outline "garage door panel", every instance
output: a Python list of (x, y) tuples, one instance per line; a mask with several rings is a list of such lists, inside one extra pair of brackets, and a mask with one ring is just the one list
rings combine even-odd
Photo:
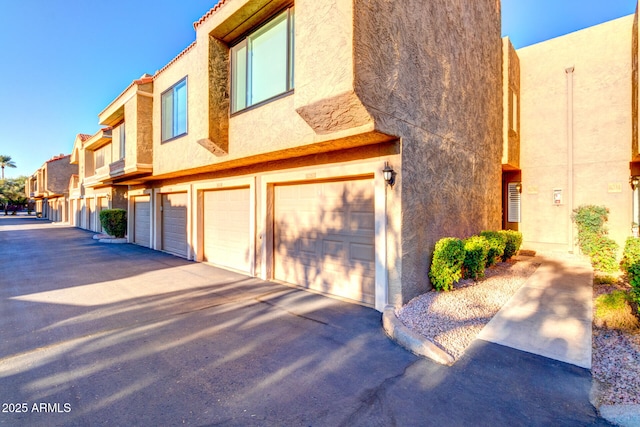
[(147, 247), (150, 247), (150, 196), (146, 195), (147, 196), (137, 196), (133, 198), (134, 214), (134, 243)]
[(375, 282), (375, 223), (373, 185), (371, 179), (276, 186), (274, 190), (274, 240), (275, 244), (274, 263), (274, 275), (276, 279), (370, 304), (374, 304)]
[(250, 191), (249, 187), (220, 190), (204, 191), (204, 212), (203, 225), (204, 231), (203, 256), (204, 260), (219, 265), (250, 273), (251, 262), (250, 212)]
[(187, 229), (187, 193), (171, 193), (167, 194), (162, 194), (162, 249), (168, 252), (184, 257), (188, 256)]

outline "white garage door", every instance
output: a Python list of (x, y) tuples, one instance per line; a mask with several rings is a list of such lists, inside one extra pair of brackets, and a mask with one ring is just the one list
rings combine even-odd
[(187, 238), (187, 193), (171, 193), (162, 195), (162, 250), (181, 256), (187, 257), (188, 253)]
[(134, 240), (133, 238), (134, 243), (147, 247), (150, 247), (150, 195), (145, 195), (143, 196), (137, 196), (133, 198), (134, 224)]
[(95, 199), (93, 198), (88, 198), (87, 200), (86, 198), (87, 220), (87, 224), (86, 229), (93, 231), (96, 231), (96, 224), (95, 203)]
[(375, 243), (374, 189), (372, 179), (324, 182), (275, 186), (274, 194), (274, 277), (279, 280), (373, 305), (375, 301)]
[(212, 263), (250, 273), (250, 188), (237, 188), (204, 192), (204, 216), (203, 220), (204, 230), (204, 260)]

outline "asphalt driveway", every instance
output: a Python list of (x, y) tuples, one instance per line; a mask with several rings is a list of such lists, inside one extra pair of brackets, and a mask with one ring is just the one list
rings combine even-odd
[(85, 425), (277, 425), (281, 426), (552, 425), (605, 425), (587, 399), (592, 381), (588, 370), (476, 339), (467, 355), (451, 368), (415, 356), (388, 340), (380, 326), (381, 314), (374, 310), (189, 261), (133, 245), (108, 245), (92, 240), (89, 232), (28, 217), (0, 217), (0, 425), (20, 426)]

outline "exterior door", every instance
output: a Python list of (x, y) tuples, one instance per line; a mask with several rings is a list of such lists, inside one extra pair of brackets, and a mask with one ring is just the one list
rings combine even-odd
[(279, 185), (274, 188), (274, 275), (275, 279), (372, 305), (375, 303), (375, 236), (374, 187), (371, 179), (364, 179), (285, 185)]

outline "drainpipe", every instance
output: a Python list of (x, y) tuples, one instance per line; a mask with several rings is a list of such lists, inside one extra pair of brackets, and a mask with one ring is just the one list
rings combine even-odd
[[(573, 128), (573, 78), (574, 66), (571, 66), (564, 69), (567, 77), (566, 81), (567, 89), (567, 115), (566, 119), (567, 137), (567, 205), (570, 209), (569, 214), (573, 213), (574, 205), (574, 187), (573, 182), (574, 174), (573, 145), (574, 141)], [(572, 221), (568, 221), (569, 233), (569, 252), (574, 254), (574, 246), (575, 242), (574, 233), (574, 227)]]

